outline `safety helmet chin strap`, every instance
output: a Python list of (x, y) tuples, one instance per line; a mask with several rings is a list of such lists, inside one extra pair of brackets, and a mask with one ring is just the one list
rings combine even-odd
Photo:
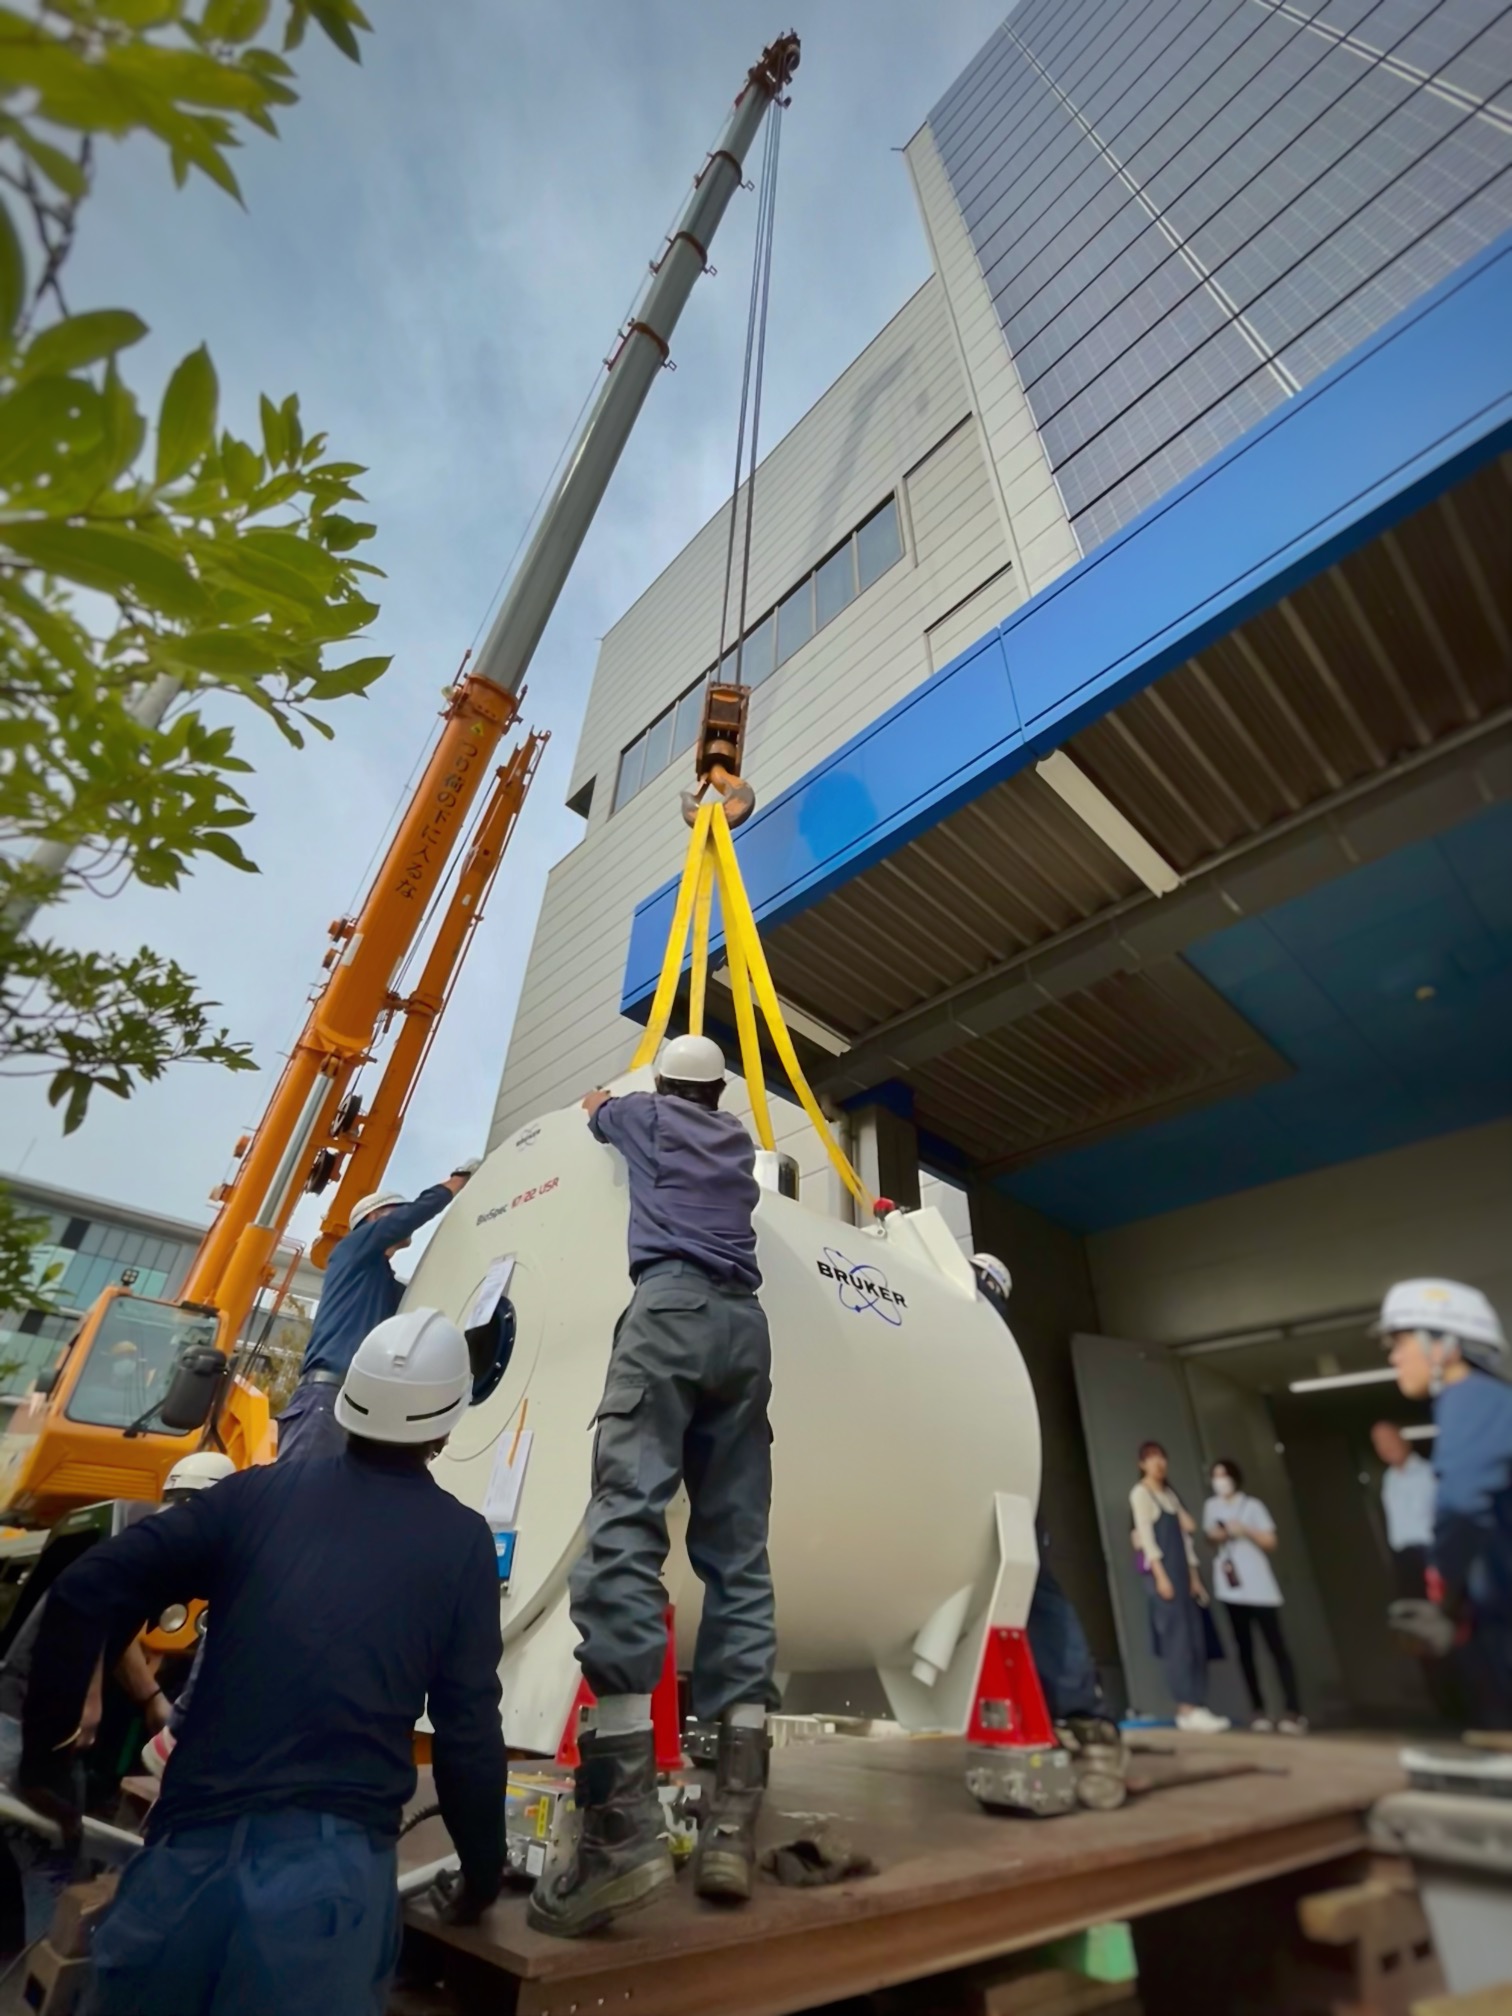
[(1441, 1395), (1444, 1384), (1444, 1373), (1447, 1361), (1446, 1354), (1452, 1351), (1455, 1358), (1462, 1357), (1462, 1353), (1459, 1339), (1449, 1332), (1423, 1332), (1427, 1340), (1430, 1377), (1429, 1395), (1436, 1400)]

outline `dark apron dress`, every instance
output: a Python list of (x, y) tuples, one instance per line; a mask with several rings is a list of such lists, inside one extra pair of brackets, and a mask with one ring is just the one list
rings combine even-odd
[(1182, 1531), (1177, 1515), (1160, 1507), (1154, 1536), (1175, 1595), (1169, 1601), (1162, 1599), (1150, 1574), (1149, 1599), (1153, 1643), (1174, 1702), (1188, 1706), (1206, 1706), (1208, 1691), (1207, 1621), (1205, 1612), (1190, 1593), (1190, 1574)]

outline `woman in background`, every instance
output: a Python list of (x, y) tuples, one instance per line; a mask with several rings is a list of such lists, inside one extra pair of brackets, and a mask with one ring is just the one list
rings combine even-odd
[[(1274, 1520), (1262, 1501), (1244, 1493), (1241, 1468), (1230, 1459), (1215, 1461), (1210, 1472), (1211, 1493), (1202, 1515), (1205, 1534), (1217, 1549), (1215, 1584), (1231, 1625), (1253, 1712), (1249, 1728), (1258, 1733), (1306, 1734), (1308, 1725), (1300, 1706), (1295, 1672), (1281, 1627), (1280, 1611), (1283, 1600), (1271, 1562), (1277, 1543)], [(1255, 1657), (1254, 1632), (1264, 1638), (1281, 1685), (1284, 1707), (1279, 1719), (1272, 1719), (1266, 1709)]]
[(1231, 1727), (1229, 1720), (1208, 1709), (1207, 1593), (1201, 1581), (1193, 1537), (1196, 1527), (1168, 1480), (1168, 1457), (1161, 1444), (1149, 1440), (1138, 1449), (1140, 1479), (1130, 1492), (1135, 1545), (1150, 1581), (1150, 1611), (1155, 1647), (1176, 1706), (1176, 1726), (1183, 1731), (1218, 1733)]

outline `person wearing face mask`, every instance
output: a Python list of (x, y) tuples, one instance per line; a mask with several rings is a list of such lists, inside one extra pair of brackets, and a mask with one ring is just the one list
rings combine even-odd
[(1423, 1597), (1400, 1599), (1390, 1607), (1393, 1628), (1429, 1659), (1452, 1658), (1471, 1698), (1473, 1723), (1480, 1729), (1512, 1729), (1512, 1356), (1497, 1312), (1481, 1290), (1441, 1278), (1398, 1282), (1387, 1292), (1377, 1326), (1401, 1391), (1407, 1398), (1432, 1401), (1435, 1424), (1434, 1466), (1437, 1488), (1427, 1590)]
[[(1208, 1596), (1201, 1579), (1194, 1542), (1195, 1525), (1169, 1481), (1167, 1453), (1159, 1443), (1149, 1440), (1138, 1449), (1140, 1479), (1130, 1492), (1134, 1544), (1144, 1573), (1150, 1578), (1150, 1615), (1154, 1645), (1176, 1706), (1176, 1727), (1191, 1733), (1217, 1733), (1229, 1729), (1230, 1721), (1207, 1708), (1210, 1617), (1206, 1615)], [(1211, 1656), (1221, 1656), (1221, 1646), (1215, 1640)]]
[[(1210, 1470), (1211, 1492), (1203, 1513), (1203, 1530), (1217, 1550), (1215, 1586), (1228, 1616), (1252, 1708), (1251, 1730), (1258, 1733), (1306, 1734), (1308, 1723), (1301, 1709), (1293, 1663), (1282, 1630), (1280, 1614), (1283, 1598), (1270, 1560), (1278, 1545), (1274, 1520), (1262, 1501), (1244, 1492), (1241, 1468), (1230, 1459), (1219, 1459)], [(1281, 1686), (1284, 1708), (1278, 1720), (1266, 1711), (1253, 1644), (1256, 1632), (1264, 1639)]]

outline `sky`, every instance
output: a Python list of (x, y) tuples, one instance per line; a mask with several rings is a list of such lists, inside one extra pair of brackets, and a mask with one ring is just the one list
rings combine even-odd
[[(240, 836), (262, 872), (250, 878), (209, 860), (180, 892), (79, 899), (55, 920), (55, 936), (111, 950), (148, 944), (185, 964), (262, 1066), (255, 1076), (184, 1064), (125, 1103), (99, 1095), (81, 1131), (65, 1141), (39, 1087), (0, 1080), (0, 1171), (204, 1222), (238, 1136), (254, 1124), (306, 1009), (331, 919), (355, 907), (373, 852), (435, 727), (441, 695), (486, 618), (503, 572), (635, 290), (751, 63), (774, 34), (796, 25), (804, 48), (782, 139), (762, 439), (775, 444), (929, 275), (928, 253), (900, 150), (1007, 12), (1006, 0), (803, 0), (796, 17), (738, 0), (366, 0), (374, 31), (357, 68), (312, 34), (296, 58), (301, 102), (281, 116), (279, 141), (253, 135), (237, 160), (245, 210), (200, 179), (175, 193), (162, 155), (137, 143), (105, 149), (70, 271), (71, 307), (130, 306), (152, 332), (127, 358), (129, 380), (151, 407), (177, 358), (206, 340), (221, 378), (223, 422), (255, 441), (257, 394), (299, 392), (306, 431), (327, 430), (333, 455), (363, 463), (381, 612), (363, 649), (394, 653), (394, 667), (365, 700), (343, 701), (328, 714), (337, 738), (297, 754), (248, 714), (236, 718), (255, 823)], [(562, 802), (600, 638), (729, 495), (755, 198), (734, 203), (672, 344), (677, 368), (657, 382), (533, 663), (524, 718), (553, 736), (389, 1171), (397, 1188), (416, 1190), (483, 1146), (547, 871), (582, 833)], [(305, 1204), (294, 1227), (308, 1238), (319, 1214)]]

